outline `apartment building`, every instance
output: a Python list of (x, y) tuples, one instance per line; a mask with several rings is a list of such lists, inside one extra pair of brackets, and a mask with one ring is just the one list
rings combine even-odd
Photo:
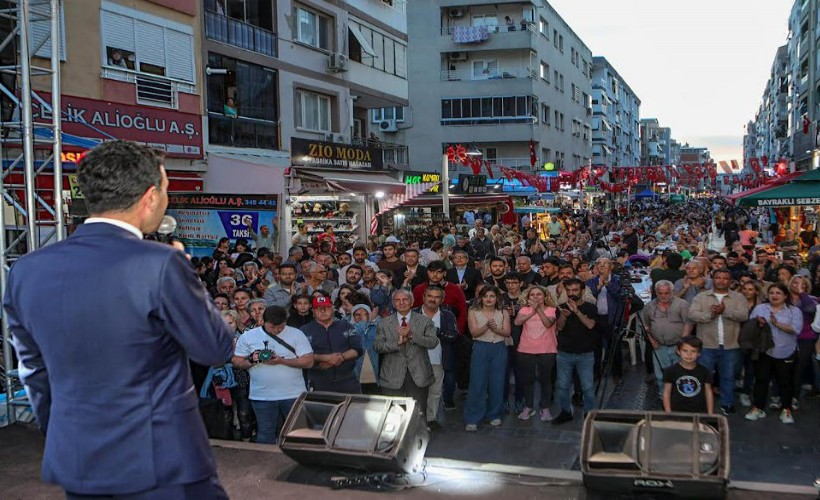
[(293, 139), (340, 145), (377, 146), (380, 163), (401, 168), (409, 162), (407, 147), (402, 144), (402, 128), (411, 121), (404, 111), (408, 103), (406, 0), (348, 0), (344, 1), (294, 0), (202, 0), (204, 9), (202, 55), (207, 90), (206, 117), (209, 189), (223, 192), (274, 193), (283, 191), (284, 169), (298, 163), (298, 158), (291, 154)]
[(640, 161), (640, 122), (639, 111), (641, 102), (625, 81), (605, 58), (597, 56), (593, 58), (592, 91), (592, 161), (594, 165), (617, 166), (637, 166)]
[(414, 169), (433, 170), (440, 168), (442, 150), (449, 144), (475, 145), (489, 163), (531, 170), (530, 143), (534, 144), (537, 168), (548, 162), (567, 171), (590, 164), (592, 157), (592, 53), (548, 2), (537, 0), (414, 0), (407, 5), (408, 33), (413, 49), (408, 57), (412, 127), (406, 130), (407, 142), (413, 152)]
[(680, 163), (692, 165), (696, 164), (701, 165), (711, 161), (711, 154), (708, 148), (691, 146), (686, 142), (680, 149)]
[(656, 118), (640, 119), (640, 164), (644, 166), (661, 165), (665, 163), (665, 157), (660, 140), (660, 132), (661, 128), (659, 122)]

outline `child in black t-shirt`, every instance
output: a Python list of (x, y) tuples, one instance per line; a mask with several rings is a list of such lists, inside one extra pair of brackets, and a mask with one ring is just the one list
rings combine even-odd
[(703, 346), (702, 340), (692, 336), (682, 337), (677, 344), (677, 353), (681, 361), (665, 369), (663, 378), (664, 382), (663, 407), (666, 412), (713, 413), (713, 404), (712, 377), (710, 371), (697, 362)]

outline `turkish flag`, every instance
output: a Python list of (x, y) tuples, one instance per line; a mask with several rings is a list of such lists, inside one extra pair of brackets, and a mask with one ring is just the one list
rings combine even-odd
[(810, 126), (810, 121), (807, 114), (803, 114), (802, 119), (802, 126), (803, 132), (804, 134), (808, 134)]

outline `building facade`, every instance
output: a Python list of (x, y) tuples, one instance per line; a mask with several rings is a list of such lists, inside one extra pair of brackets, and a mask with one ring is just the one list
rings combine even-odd
[(690, 165), (701, 165), (712, 161), (711, 154), (708, 148), (700, 147), (692, 147), (687, 143), (680, 147), (680, 163)]
[(659, 121), (655, 118), (640, 119), (640, 164), (643, 166), (663, 165), (665, 158), (660, 143), (660, 128)]
[(531, 169), (530, 143), (534, 144), (536, 168), (550, 162), (563, 169), (572, 170), (590, 164), (592, 157), (591, 100), (592, 52), (547, 2), (511, 0), (414, 0), (408, 3), (408, 35), (414, 46), (408, 57), (412, 127), (407, 129), (407, 142), (413, 152), (414, 170), (436, 170), (440, 168), (442, 151), (449, 144), (475, 145), (489, 163), (514, 168)]
[(594, 165), (617, 166), (637, 166), (640, 161), (640, 100), (625, 81), (604, 57), (595, 56), (593, 60), (592, 93), (592, 107), (593, 111), (592, 126), (592, 161)]
[(406, 1), (361, 0), (300, 2), (296, 0), (247, 0), (243, 2), (204, 0), (202, 57), (207, 89), (206, 115), (209, 188), (225, 192), (279, 192), (268, 183), (283, 183), (284, 169), (292, 165), (291, 144), (293, 138), (346, 145), (371, 140), (378, 144), (387, 165), (407, 165), (407, 148), (401, 143), (399, 131), (407, 120), (403, 112), (408, 103), (407, 66)]

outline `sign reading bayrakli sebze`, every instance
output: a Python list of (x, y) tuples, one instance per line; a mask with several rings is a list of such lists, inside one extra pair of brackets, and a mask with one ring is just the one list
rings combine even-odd
[(291, 163), (295, 165), (319, 168), (361, 170), (381, 170), (383, 166), (381, 150), (376, 148), (356, 145), (292, 138), (291, 143)]

